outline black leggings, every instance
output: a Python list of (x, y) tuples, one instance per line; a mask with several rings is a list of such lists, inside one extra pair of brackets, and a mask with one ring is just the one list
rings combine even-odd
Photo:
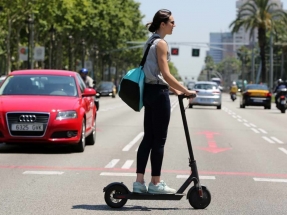
[(144, 96), (143, 100), (145, 108), (144, 119), (144, 136), (137, 153), (137, 173), (144, 174), (150, 152), (151, 152), (150, 158), (152, 171), (151, 174), (153, 176), (161, 176), (161, 171), (162, 163), (164, 152), (164, 147), (166, 140), (168, 128), (170, 117), (170, 107), (169, 90), (167, 86), (163, 85), (145, 84), (144, 92)]

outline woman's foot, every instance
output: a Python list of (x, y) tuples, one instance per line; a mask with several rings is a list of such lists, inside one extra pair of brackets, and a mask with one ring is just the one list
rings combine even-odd
[(136, 193), (147, 193), (147, 185), (146, 187), (145, 183), (135, 182), (133, 184), (133, 192)]
[(175, 194), (176, 192), (176, 190), (167, 186), (165, 182), (162, 179), (160, 182), (155, 185), (151, 182), (149, 183), (148, 192), (154, 194)]

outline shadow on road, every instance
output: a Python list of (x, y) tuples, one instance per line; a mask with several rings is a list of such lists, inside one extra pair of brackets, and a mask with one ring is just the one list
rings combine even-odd
[(125, 206), (121, 208), (117, 209), (115, 208), (113, 209), (106, 205), (75, 205), (71, 208), (74, 209), (82, 209), (86, 210), (105, 211), (120, 211), (118, 212), (127, 211), (157, 211), (155, 210), (162, 211), (187, 211), (194, 210), (194, 209), (190, 207), (188, 208), (173, 208), (175, 207), (169, 208), (162, 208), (152, 207), (134, 206)]

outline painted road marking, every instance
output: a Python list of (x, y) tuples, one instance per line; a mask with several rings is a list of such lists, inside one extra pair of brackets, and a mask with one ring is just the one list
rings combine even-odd
[(249, 122), (245, 119), (243, 119), (244, 122)]
[(256, 133), (260, 133), (257, 129), (253, 128), (250, 129), (252, 130)]
[(138, 174), (134, 173), (123, 173), (109, 172), (103, 172), (99, 174), (102, 176), (132, 176), (134, 177)]
[(254, 178), (253, 177), (254, 181), (267, 182), (276, 182), (287, 183), (287, 179), (277, 179), (263, 178)]
[(128, 144), (121, 150), (124, 151), (129, 151), (132, 146), (141, 138), (143, 137), (144, 133), (145, 132), (142, 132), (140, 133)]
[(265, 134), (266, 134), (268, 133), (264, 130), (260, 128), (258, 128), (258, 130)]
[(55, 171), (26, 171), (22, 173), (25, 174), (30, 174), (45, 175), (61, 175), (65, 172)]
[(127, 160), (123, 166), (122, 165), (122, 169), (129, 169), (132, 165), (134, 161), (135, 160)]
[(267, 137), (263, 136), (262, 138), (266, 140), (268, 142), (272, 144), (276, 143)]
[(233, 118), (238, 118), (234, 115), (232, 115)]
[(105, 167), (106, 168), (112, 168), (118, 163), (120, 159), (114, 159), (108, 163)]
[[(216, 179), (215, 176), (199, 176), (199, 179), (206, 179), (215, 180)], [(191, 175), (177, 175), (176, 178), (181, 178), (186, 179)]]
[(241, 116), (237, 115), (238, 118), (243, 118)]
[(271, 137), (271, 139), (272, 139), (276, 142), (280, 144), (283, 144), (283, 142), (275, 137)]
[(246, 123), (244, 123), (245, 126), (250, 127), (250, 125)]
[(177, 101), (173, 103), (171, 108), (171, 112), (173, 112), (174, 108), (178, 105), (178, 102)]
[(242, 120), (240, 119), (236, 119), (240, 122), (242, 122)]
[(287, 150), (284, 148), (277, 148), (280, 150), (287, 155)]
[(249, 124), (253, 127), (257, 127), (257, 126), (251, 123)]

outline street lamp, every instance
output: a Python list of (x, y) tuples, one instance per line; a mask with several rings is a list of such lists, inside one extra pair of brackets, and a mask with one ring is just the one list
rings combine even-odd
[(28, 69), (32, 69), (33, 67), (33, 52), (32, 48), (33, 48), (32, 27), (34, 23), (34, 21), (30, 14), (26, 20), (26, 24), (28, 25), (29, 34), (28, 43)]
[(49, 67), (50, 69), (54, 68), (52, 67), (53, 59), (53, 47), (54, 43), (53, 45), (55, 39), (55, 35), (56, 29), (55, 30), (54, 25), (51, 25), (50, 29), (49, 30), (50, 36), (50, 40), (49, 55)]
[(85, 47), (86, 43), (84, 39), (83, 38), (81, 42), (82, 46), (82, 61), (81, 59), (82, 63), (82, 68), (85, 67)]
[(73, 69), (73, 63), (72, 65), (73, 59), (73, 49), (72, 51), (73, 36), (71, 35), (68, 36), (69, 42), (69, 70), (72, 71)]

